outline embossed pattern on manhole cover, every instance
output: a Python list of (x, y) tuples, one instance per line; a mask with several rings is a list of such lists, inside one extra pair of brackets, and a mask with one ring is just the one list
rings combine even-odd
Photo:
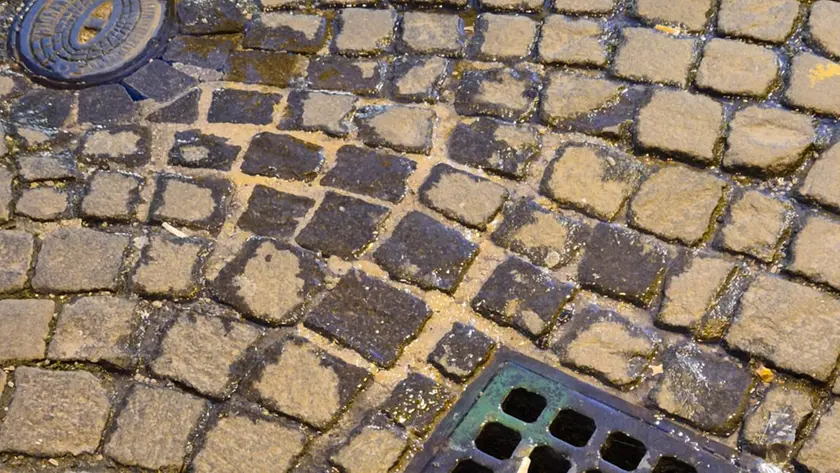
[(407, 473), (615, 473), (628, 472), (651, 473), (737, 473), (760, 472), (761, 460), (738, 454), (727, 447), (683, 430), (667, 421), (655, 418), (650, 413), (538, 362), (511, 351), (503, 351), (481, 377), (473, 383), (408, 468)]
[(146, 60), (156, 55), (165, 43), (171, 8), (166, 0), (34, 0), (26, 5), (15, 18), (9, 40), (11, 53), (36, 79), (58, 86), (83, 86), (116, 80), (134, 71)]

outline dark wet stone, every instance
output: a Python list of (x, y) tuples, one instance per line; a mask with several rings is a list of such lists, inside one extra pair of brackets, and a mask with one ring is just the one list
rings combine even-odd
[(96, 125), (108, 125), (131, 120), (135, 111), (134, 102), (124, 87), (118, 84), (108, 84), (80, 90), (78, 110), (79, 121), (83, 123), (90, 123)]
[(531, 200), (522, 200), (516, 203), (512, 202), (505, 206), (503, 221), (492, 235), (493, 242), (500, 246), (526, 256), (535, 264), (552, 268), (564, 265), (570, 261), (581, 247), (588, 235), (588, 229), (579, 222), (548, 210)]
[(314, 214), (311, 220), (295, 239), (303, 247), (314, 251), (318, 251), (325, 255), (334, 255), (346, 259), (352, 259), (358, 256), (375, 240), (380, 226), (391, 211), (386, 207), (369, 203), (363, 200), (335, 193), (330, 191)]
[(513, 256), (497, 267), (471, 303), (474, 310), (501, 325), (513, 327), (532, 338), (537, 338), (547, 333), (554, 323), (564, 305), (570, 298), (574, 290), (574, 285), (562, 283), (542, 269)]
[(428, 361), (436, 367), (445, 376), (457, 382), (463, 382), (473, 375), (481, 365), (487, 361), (496, 344), (494, 340), (471, 326), (456, 322), (450, 331), (440, 339), (428, 357)]
[(467, 269), (478, 252), (478, 246), (468, 240), (459, 232), (420, 212), (414, 211), (405, 216), (399, 223), (391, 236), (374, 254), (374, 260), (394, 278), (409, 281), (425, 289), (437, 289), (447, 293), (453, 293)]
[(191, 168), (206, 168), (220, 170), (230, 170), (233, 162), (237, 156), (241, 148), (237, 146), (228, 144), (228, 139), (214, 135), (204, 135), (198, 129), (176, 132), (173, 147), (169, 150), (168, 165), (181, 166)]
[(446, 388), (433, 380), (418, 373), (411, 373), (396, 386), (387, 400), (382, 404), (381, 409), (390, 420), (401, 427), (421, 433), (426, 430), (445, 407), (451, 397)]
[(36, 187), (27, 187), (22, 189), (16, 203), (15, 213), (29, 218), (33, 220), (43, 221), (58, 220), (73, 218), (76, 214), (76, 205), (77, 197), (76, 186), (63, 186), (59, 187), (53, 184), (43, 184)]
[(728, 435), (739, 425), (746, 409), (753, 380), (750, 371), (734, 358), (704, 349), (690, 343), (677, 346), (667, 351), (662, 358), (664, 373), (650, 394), (650, 400), (655, 406), (672, 415), (681, 417), (702, 430), (721, 435)]
[(324, 287), (325, 267), (320, 259), (310, 252), (268, 238), (253, 238), (248, 240), (240, 252), (222, 268), (218, 276), (211, 284), (211, 290), (218, 299), (244, 314), (271, 324), (286, 325), (298, 322), (302, 306), (318, 291)]
[(321, 181), (322, 185), (341, 189), (396, 203), (402, 200), (407, 191), (407, 178), (416, 170), (416, 163), (408, 158), (388, 153), (381, 152), (351, 145), (345, 145), (338, 150), (336, 164), (324, 177)]
[(247, 208), (240, 218), (237, 225), (243, 229), (261, 235), (286, 240), (293, 235), (299, 222), (308, 212), (311, 207), (315, 205), (315, 201), (309, 198), (286, 193), (261, 185), (256, 185), (249, 199)]
[(423, 301), (404, 291), (395, 288), (383, 281), (376, 279), (356, 270), (351, 270), (338, 284), (309, 314), (305, 320), (305, 325), (361, 353), (365, 358), (381, 367), (390, 367), (395, 363), (405, 345), (417, 335), (426, 321), (431, 315), (431, 311)]
[(656, 242), (633, 231), (602, 223), (596, 226), (588, 242), (578, 271), (580, 283), (584, 286), (646, 307), (657, 293), (669, 260), (666, 250)]
[(438, 57), (399, 56), (393, 63), (391, 77), (391, 93), (393, 97), (400, 100), (416, 102), (438, 102), (441, 88), (451, 73), (452, 68), (450, 60)]
[(535, 111), (540, 89), (540, 78), (538, 72), (528, 65), (511, 68), (498, 68), (483, 70), (468, 70), (463, 73), (460, 84), (457, 90), (454, 105), (457, 112), (462, 115), (487, 115), (515, 121), (525, 120)]
[(163, 56), (164, 60), (171, 63), (181, 63), (213, 70), (223, 70), (228, 66), (229, 58), (236, 46), (235, 36), (201, 36), (179, 35), (171, 39)]
[(381, 89), (384, 77), (382, 65), (374, 60), (354, 59), (337, 56), (325, 56), (316, 58), (310, 62), (308, 70), (308, 79), (311, 89), (340, 90), (362, 95), (376, 95)]
[(289, 128), (310, 131), (320, 131), (332, 136), (344, 137), (350, 133), (350, 120), (359, 98), (350, 94), (301, 90), (296, 90), (289, 93), (286, 117), (280, 124), (279, 128), (284, 129)]
[(81, 205), (81, 216), (98, 219), (127, 221), (133, 217), (141, 200), (140, 189), (144, 181), (143, 177), (116, 171), (98, 171), (89, 178)]
[(282, 94), (270, 94), (254, 91), (230, 89), (219, 89), (213, 91), (212, 100), (208, 114), (208, 123), (243, 123), (265, 125), (272, 123), (274, 108), (282, 98)]
[(149, 122), (160, 123), (170, 123), (189, 124), (193, 123), (198, 119), (199, 105), (201, 90), (196, 89), (177, 99), (170, 104), (165, 106), (150, 114), (146, 118)]
[(247, 1), (237, 0), (222, 0), (211, 2), (204, 0), (183, 0), (178, 3), (176, 8), (181, 32), (188, 34), (205, 34), (234, 33), (243, 31), (247, 20), (249, 10), (254, 8), (253, 4)]
[(308, 59), (304, 56), (282, 52), (266, 51), (235, 51), (231, 54), (229, 68), (226, 72), (225, 80), (230, 81), (274, 86), (279, 87), (287, 87), (298, 81), (301, 81), (306, 74), (307, 67), (309, 63)]
[(82, 176), (78, 170), (73, 154), (66, 151), (56, 153), (47, 151), (22, 154), (16, 157), (16, 162), (19, 173), (19, 177), (24, 181), (31, 182), (35, 181), (75, 179)]
[(162, 102), (170, 100), (198, 84), (197, 80), (179, 71), (162, 60), (154, 60), (123, 80), (124, 84), (134, 93), (140, 97)]
[(470, 123), (459, 123), (450, 136), (448, 148), (449, 158), (454, 161), (516, 179), (524, 178), (529, 164), (539, 153), (539, 137), (536, 130), (527, 125), (513, 125), (486, 118), (480, 118)]
[(183, 176), (171, 174), (160, 174), (157, 178), (155, 191), (149, 211), (149, 217), (151, 221), (161, 223), (165, 222), (184, 225), (209, 230), (218, 230), (224, 222), (227, 212), (228, 202), (234, 186), (226, 179), (211, 177), (188, 178)]
[(488, 179), (482, 178), (456, 169), (446, 164), (438, 164), (432, 170), (429, 176), (420, 189), (420, 199), (423, 204), (439, 212), (445, 216), (469, 227), (485, 230), (488, 224), (498, 213), (508, 196), (508, 191), (502, 186)]
[(467, 37), (464, 19), (454, 14), (444, 14), (436, 12), (420, 11), (409, 11), (404, 13), (401, 25), (401, 36), (398, 44), (400, 52), (427, 55), (438, 55), (452, 57), (463, 57)]
[(254, 136), (245, 154), (241, 169), (244, 174), (259, 175), (289, 180), (310, 181), (316, 177), (324, 161), (324, 152), (321, 146), (296, 138), (290, 135), (263, 132)]
[(97, 164), (107, 165), (116, 164), (132, 167), (142, 166), (148, 163), (151, 158), (151, 133), (148, 127), (136, 125), (123, 125), (102, 129), (93, 129), (88, 131), (82, 139), (77, 152), (84, 159)]
[(10, 117), (12, 122), (19, 125), (46, 128), (60, 128), (68, 120), (74, 100), (73, 92), (51, 89), (32, 89), (15, 102), (11, 109)]
[[(250, 49), (277, 50), (304, 53), (315, 53), (324, 45), (326, 37), (327, 23), (323, 16), (298, 13), (282, 12), (264, 12), (250, 20), (246, 25), (243, 46)], [(295, 28), (310, 28), (315, 25), (314, 32), (300, 30)]]

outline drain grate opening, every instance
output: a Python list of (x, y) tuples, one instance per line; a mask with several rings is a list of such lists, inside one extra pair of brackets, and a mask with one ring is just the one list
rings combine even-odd
[(490, 423), (485, 425), (475, 440), (476, 447), (483, 452), (496, 458), (502, 460), (510, 458), (521, 441), (521, 434), (518, 432), (499, 423)]
[(535, 422), (547, 405), (546, 399), (538, 394), (534, 393), (522, 388), (517, 388), (510, 392), (502, 404), (502, 410), (506, 413), (523, 421), (529, 423)]
[(573, 410), (567, 409), (559, 412), (550, 426), (549, 431), (551, 435), (575, 447), (582, 447), (586, 445), (594, 434), (596, 430), (596, 425), (594, 420)]
[(570, 461), (563, 455), (546, 446), (541, 446), (534, 449), (529, 457), (531, 462), (528, 473), (566, 473), (571, 469), (572, 465)]
[(451, 473), (493, 473), (492, 470), (477, 463), (472, 460), (464, 460), (458, 462), (456, 466)]
[(638, 467), (647, 452), (645, 445), (640, 441), (621, 432), (613, 432), (608, 437), (601, 449), (601, 455), (604, 460), (626, 471), (633, 471)]
[(653, 473), (697, 473), (696, 468), (684, 462), (672, 457), (662, 457), (657, 463), (656, 467), (654, 468)]

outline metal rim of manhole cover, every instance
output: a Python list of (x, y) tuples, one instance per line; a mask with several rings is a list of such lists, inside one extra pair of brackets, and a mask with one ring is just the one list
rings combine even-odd
[(509, 350), (502, 350), (491, 365), (466, 391), (407, 469), (407, 473), (746, 473), (764, 473), (766, 463), (756, 457), (738, 452), (655, 416), (649, 410), (631, 404), (544, 364)]
[(16, 16), (9, 35), (9, 47), (12, 55), (36, 80), (60, 87), (84, 87), (118, 80), (133, 72), (149, 59), (157, 55), (165, 44), (171, 24), (172, 8), (169, 0), (33, 0), (25, 5)]

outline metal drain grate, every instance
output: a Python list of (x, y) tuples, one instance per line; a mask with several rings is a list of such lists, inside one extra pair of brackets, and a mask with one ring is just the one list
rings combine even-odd
[(503, 351), (481, 377), (472, 384), (406, 471), (410, 473), (734, 473), (759, 472), (761, 461), (748, 456), (740, 456), (729, 448), (688, 432), (669, 422), (655, 419), (649, 411), (627, 403), (543, 364), (510, 351)]

